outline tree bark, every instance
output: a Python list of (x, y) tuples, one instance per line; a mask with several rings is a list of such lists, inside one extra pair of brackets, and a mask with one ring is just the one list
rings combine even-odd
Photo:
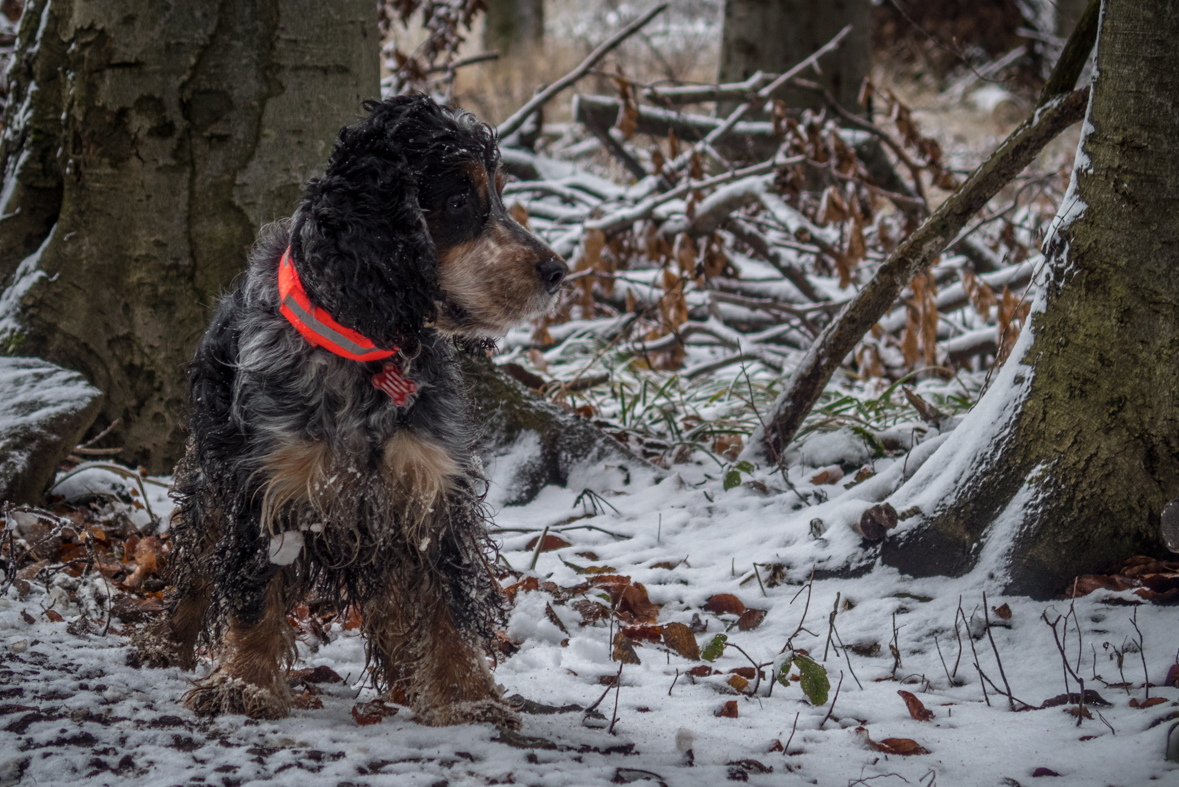
[[(741, 82), (759, 70), (769, 73), (783, 73), (828, 42), (849, 23), (854, 28), (839, 50), (824, 57), (820, 73), (813, 78), (827, 88), (842, 106), (853, 112), (861, 111), (858, 102), (862, 81), (870, 70), (871, 44), (871, 1), (865, 0), (725, 0), (718, 83)], [(812, 93), (785, 88), (774, 95), (793, 108), (819, 108), (823, 100)]]
[(185, 368), (218, 296), (241, 269), (259, 226), (290, 213), (307, 179), (321, 170), (339, 128), (361, 113), (360, 101), (380, 95), (375, 5), (369, 0), (323, 3), (295, 0), (161, 4), (143, 0), (30, 0), (24, 11), (0, 156), (4, 180), (0, 196), (0, 283), (8, 288), (0, 300), (0, 351), (10, 355), (35, 355), (81, 372), (107, 395), (98, 426), (123, 418), (112, 439), (128, 449), (120, 458), (163, 473), (181, 453), (186, 399)]
[(1071, 183), (1045, 248), (1049, 266), (1026, 332), (986, 395), (931, 460), (889, 500), (899, 511), (919, 510), (883, 548), (884, 561), (910, 574), (962, 574), (975, 569), (991, 574), (1010, 591), (1046, 598), (1063, 592), (1076, 574), (1101, 570), (1132, 554), (1162, 552), (1160, 513), (1179, 492), (1179, 276), (1179, 151), (1173, 142), (1179, 130), (1179, 64), (1173, 44), (1179, 36), (1179, 8), (1172, 2), (1107, 3), (1102, 19), (1097, 58), (1098, 69)]

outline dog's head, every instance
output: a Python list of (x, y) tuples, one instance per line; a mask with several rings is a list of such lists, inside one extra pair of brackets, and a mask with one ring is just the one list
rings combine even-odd
[(550, 248), (510, 218), (501, 200), (502, 176), (493, 132), (468, 113), (442, 108), (426, 96), (417, 95), (365, 103), (369, 118), (342, 130), (323, 177), (310, 183), (293, 221), (291, 242), (294, 264), (312, 302), (328, 311), (339, 322), (386, 347), (397, 346), (412, 354), (425, 327), (467, 337), (493, 337), (551, 308), (568, 267)]

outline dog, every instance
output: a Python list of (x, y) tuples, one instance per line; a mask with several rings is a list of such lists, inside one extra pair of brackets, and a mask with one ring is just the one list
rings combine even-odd
[(190, 436), (175, 475), (170, 589), (164, 613), (134, 640), (132, 663), (193, 669), (200, 643), (216, 655), (216, 667), (184, 696), (184, 703), (197, 714), (240, 713), (256, 718), (283, 718), (292, 704), (286, 674), (297, 652), (288, 614), (308, 594), (360, 612), (367, 656), (377, 688), (414, 709), (417, 720), (432, 726), (482, 721), (515, 728), (519, 718), (504, 702), (487, 664), (485, 646), (504, 617), (501, 591), (490, 569), (484, 475), (471, 443), (477, 431), (468, 413), (456, 356), (553, 307), (568, 266), (558, 255), (509, 216), (500, 197), (503, 182), (494, 132), (471, 116), (418, 95), (364, 103), (369, 117), (341, 131), (322, 178), (310, 181), (293, 217), (263, 230), (236, 289), (222, 300), (189, 368)]

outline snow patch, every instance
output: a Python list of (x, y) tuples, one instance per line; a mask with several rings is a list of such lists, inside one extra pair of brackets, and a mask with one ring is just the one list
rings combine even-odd
[(286, 531), (270, 538), (268, 557), (271, 564), (282, 566), (291, 565), (298, 557), (304, 545), (304, 539), (300, 531)]
[(22, 298), (39, 279), (46, 277), (45, 272), (39, 268), (41, 256), (54, 237), (58, 225), (56, 223), (46, 238), (38, 249), (19, 264), (13, 276), (13, 283), (0, 296), (0, 345), (22, 330), (18, 320), (18, 314)]

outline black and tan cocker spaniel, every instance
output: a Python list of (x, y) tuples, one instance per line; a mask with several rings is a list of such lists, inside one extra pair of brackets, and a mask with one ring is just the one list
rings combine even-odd
[(422, 723), (443, 725), (475, 721), (517, 726), (489, 671), (484, 645), (503, 615), (501, 596), (487, 560), (490, 547), (481, 497), (486, 485), (471, 442), (477, 431), (468, 414), (456, 357), (460, 344), (492, 338), (552, 307), (567, 267), (554, 252), (509, 217), (499, 195), (502, 183), (494, 134), (469, 114), (441, 107), (423, 95), (365, 103), (370, 116), (341, 132), (323, 177), (310, 183), (293, 217), (264, 230), (239, 285), (222, 301), (190, 367), (189, 447), (175, 474), (171, 589), (165, 615), (135, 639), (133, 662), (194, 668), (199, 642), (215, 653), (216, 669), (184, 696), (187, 706), (201, 714), (238, 713), (267, 718), (286, 716), (292, 700), (285, 673), (296, 653), (288, 613), (308, 593), (360, 611), (375, 681), (382, 689), (411, 706)]

